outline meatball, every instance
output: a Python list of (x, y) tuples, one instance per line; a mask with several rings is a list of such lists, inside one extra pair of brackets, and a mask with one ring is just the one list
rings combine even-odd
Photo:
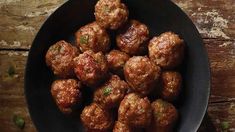
[(114, 124), (113, 132), (134, 132), (131, 127), (126, 124), (123, 123), (119, 121), (116, 121), (115, 126)]
[(82, 52), (84, 52), (88, 50), (93, 50), (95, 52), (100, 52), (98, 51), (107, 52), (109, 50), (110, 46), (110, 41), (109, 36), (106, 31), (106, 30), (101, 27), (95, 22), (88, 24), (80, 28), (75, 34), (76, 40), (76, 44)]
[(120, 103), (126, 94), (129, 87), (127, 83), (119, 78), (117, 75), (112, 75), (110, 79), (98, 89), (95, 91), (94, 96), (94, 102), (98, 103), (99, 104), (104, 108), (111, 109), (109, 108), (113, 108), (119, 106)]
[(145, 95), (149, 94), (151, 90), (155, 87), (160, 76), (161, 69), (153, 63), (150, 60), (150, 59), (144, 56), (134, 56), (127, 61), (124, 67), (124, 72), (125, 78), (127, 82), (130, 86), (132, 90), (140, 94), (145, 96)]
[(175, 124), (178, 118), (178, 113), (175, 107), (171, 104), (160, 99), (156, 100), (157, 101), (152, 102), (151, 106), (153, 110), (153, 120), (151, 125), (150, 132), (156, 132), (154, 131), (161, 132), (171, 132), (174, 127)]
[(61, 111), (62, 112), (66, 114), (71, 114), (69, 113), (73, 112), (73, 107), (81, 103), (81, 94), (80, 90), (82, 86), (80, 82), (74, 79), (64, 79), (62, 80), (57, 80), (52, 83), (51, 89), (51, 93), (56, 103)]
[(85, 107), (82, 112), (80, 116), (82, 122), (85, 127), (90, 131), (106, 131), (112, 128), (113, 124), (113, 119), (110, 113), (107, 111), (103, 109), (98, 105), (96, 103), (92, 103), (91, 105)]
[(157, 65), (165, 69), (172, 69), (176, 67), (181, 64), (182, 61), (184, 56), (184, 50), (185, 46), (183, 40), (179, 38), (179, 36), (178, 35), (173, 33), (174, 32), (167, 32), (162, 34), (158, 37), (154, 37), (149, 43), (148, 49), (149, 51), (149, 56), (152, 61)]
[(135, 20), (131, 20), (128, 24), (121, 29), (119, 34), (117, 35), (116, 39), (117, 45), (120, 49), (122, 51), (128, 53), (126, 54), (135, 55), (142, 55), (146, 53), (147, 53), (147, 49), (148, 49), (147, 45), (147, 41), (149, 37), (149, 32), (148, 28), (145, 24), (141, 23), (140, 22)]
[(145, 130), (135, 127), (131, 127), (127, 124), (123, 123), (119, 121), (116, 121), (115, 126), (114, 124), (113, 132), (142, 132)]
[(104, 80), (107, 76), (108, 66), (107, 67), (107, 62), (104, 55), (103, 56), (102, 52), (94, 53), (93, 51), (89, 50), (88, 50), (78, 56), (79, 57), (74, 58), (74, 71), (77, 77), (85, 84), (90, 87), (95, 87), (104, 81)]
[(151, 121), (152, 111), (150, 102), (147, 97), (141, 98), (138, 94), (134, 93), (129, 93), (121, 102), (118, 111), (118, 120), (124, 123), (128, 124), (133, 127), (145, 127), (149, 125)]
[(47, 52), (45, 57), (47, 66), (51, 68), (54, 74), (58, 76), (63, 78), (72, 77), (74, 76), (73, 67), (73, 62), (72, 64), (73, 58), (77, 56), (79, 52), (78, 52), (77, 48), (73, 47), (72, 45), (68, 43), (63, 40), (62, 40), (60, 41), (59, 41), (50, 47), (48, 51)]
[(123, 74), (123, 68), (127, 60), (129, 60), (130, 56), (125, 53), (118, 50), (111, 50), (113, 51), (109, 52), (106, 56), (109, 67), (110, 70), (114, 73), (120, 76), (121, 77), (125, 76)]
[(127, 20), (128, 18), (129, 12), (126, 6), (119, 0), (99, 0), (95, 6), (95, 16), (96, 20), (102, 27), (115, 30), (122, 26)]
[(177, 72), (171, 71), (166, 71), (162, 73), (161, 78), (162, 88), (161, 93), (161, 97), (166, 100), (172, 102), (170, 101), (174, 101), (176, 99), (180, 92), (182, 80), (181, 74)]

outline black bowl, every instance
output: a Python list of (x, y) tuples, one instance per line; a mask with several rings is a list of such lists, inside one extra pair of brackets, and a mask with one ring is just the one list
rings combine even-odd
[[(126, 0), (125, 2), (129, 9), (130, 13), (130, 17), (139, 20), (149, 26), (151, 36), (158, 35), (161, 33), (168, 31), (172, 31), (180, 35), (186, 43), (187, 47), (187, 51), (185, 60), (181, 70), (184, 80), (183, 89), (180, 100), (176, 105), (179, 110), (180, 115), (180, 119), (175, 130), (182, 132), (187, 132), (196, 131), (199, 127), (207, 109), (210, 87), (210, 72), (207, 53), (200, 35), (191, 20), (186, 16), (184, 12), (169, 0)], [(25, 79), (25, 92), (29, 110), (32, 119), (38, 131), (43, 132), (62, 132), (83, 131), (83, 129), (78, 116), (71, 117), (63, 115), (56, 106), (50, 94), (50, 85), (54, 78), (52, 73), (46, 66), (44, 57), (49, 47), (54, 43), (62, 39), (69, 41), (73, 41), (73, 34), (78, 28), (90, 22), (94, 21), (94, 6), (96, 2), (95, 0), (70, 0), (60, 7), (56, 12), (51, 15), (41, 28), (34, 41), (30, 50), (27, 63)], [(91, 98), (88, 94), (85, 98)]]

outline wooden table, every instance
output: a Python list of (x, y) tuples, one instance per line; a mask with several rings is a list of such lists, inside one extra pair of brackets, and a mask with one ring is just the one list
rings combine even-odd
[[(46, 18), (58, 7), (66, 1), (64, 0), (0, 0), (0, 122), (0, 132), (10, 132), (19, 131), (32, 132), (36, 130), (31, 120), (28, 112), (24, 95), (24, 88), (23, 84), (24, 76), (24, 70), (29, 48), (35, 35)], [(224, 128), (228, 131), (235, 131), (235, 0), (173, 0), (177, 5), (183, 9), (194, 22), (202, 36), (209, 55), (212, 75), (211, 96), (210, 98), (208, 111), (202, 124), (199, 131), (211, 132), (214, 131), (223, 131)], [(19, 115), (23, 117), (26, 123), (23, 130), (18, 129), (12, 120), (14, 115)]]

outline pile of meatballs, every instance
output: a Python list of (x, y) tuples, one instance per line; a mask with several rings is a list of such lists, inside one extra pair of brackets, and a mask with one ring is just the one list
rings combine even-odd
[[(176, 34), (172, 32), (165, 32), (158, 36), (150, 37), (148, 27), (144, 24), (136, 20), (128, 20), (129, 12), (127, 6), (119, 0), (99, 0), (95, 6), (95, 21), (80, 28), (74, 35), (76, 39), (75, 46), (63, 40), (59, 41), (50, 47), (45, 56), (47, 65), (59, 79), (54, 81), (51, 86), (51, 93), (60, 111), (66, 114), (70, 114), (74, 112), (74, 108), (83, 101), (81, 89), (92, 89), (90, 94), (93, 98), (92, 102), (83, 109), (80, 115), (81, 121), (87, 132), (137, 132), (141, 131), (154, 132), (168, 132), (173, 131), (179, 116), (178, 111), (172, 103), (177, 99), (181, 89), (182, 79), (181, 75), (177, 70), (182, 62), (184, 55), (184, 49), (185, 45), (182, 39)], [(110, 37), (108, 31), (116, 32), (116, 43), (111, 45)]]

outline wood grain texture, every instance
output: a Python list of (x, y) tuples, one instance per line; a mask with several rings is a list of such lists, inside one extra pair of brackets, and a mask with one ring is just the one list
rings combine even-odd
[[(209, 106), (207, 114), (206, 114), (199, 130), (199, 132), (233, 132), (235, 131), (234, 127), (235, 129), (235, 103), (233, 102), (225, 102), (221, 103), (213, 103), (209, 104)], [(224, 124), (225, 122), (228, 126), (228, 127), (225, 131), (223, 123)]]
[[(29, 48), (35, 35), (42, 24), (51, 13), (62, 4), (66, 1), (64, 0), (1, 0), (0, 3), (0, 70), (0, 117), (1, 121), (0, 126), (0, 132), (15, 132), (19, 131), (32, 132), (36, 131), (28, 112), (24, 95), (23, 83), (24, 77), (24, 70)], [(229, 126), (228, 131), (235, 131), (235, 52), (235, 0), (173, 0), (176, 4), (182, 8), (192, 20), (198, 29), (204, 39), (204, 43), (207, 49), (210, 61), (212, 78), (210, 104), (209, 102), (208, 112), (203, 122), (199, 131), (201, 132), (216, 131), (223, 131), (221, 125), (222, 122), (228, 122)], [(14, 115), (21, 115), (26, 121), (25, 129), (21, 130), (15, 126), (12, 120)], [(11, 66), (15, 67), (15, 75), (9, 78), (8, 70)]]
[(230, 39), (234, 40), (235, 32), (235, 1), (233, 0), (172, 0), (180, 7), (181, 7), (192, 20), (197, 27), (203, 38), (209, 38), (226, 39)]
[(35, 35), (43, 23), (48, 17), (51, 13), (52, 13), (62, 4), (67, 0), (1, 0), (0, 3), (0, 19), (1, 17), (0, 26), (0, 48), (3, 49), (29, 49), (32, 42), (35, 36)]
[(235, 131), (235, 102), (225, 102), (221, 103), (214, 103), (209, 105), (208, 112), (209, 117), (211, 120), (215, 130), (218, 131), (223, 131), (223, 127), (222, 124), (223, 122), (227, 122), (229, 128), (226, 130), (233, 132)]
[[(10, 132), (19, 131), (20, 129), (16, 127), (16, 126), (13, 121), (13, 117), (14, 115), (18, 115), (22, 116), (25, 120), (26, 124), (24, 130), (25, 131), (32, 132), (30, 131), (35, 131), (35, 127), (33, 125), (28, 112), (24, 95), (23, 81), (24, 79), (24, 71), (26, 60), (27, 54), (28, 56), (28, 51), (0, 51), (0, 121), (1, 119), (0, 127), (0, 131), (3, 132)], [(14, 76), (9, 76), (8, 70), (10, 67), (14, 67), (15, 74), (12, 75)]]
[[(39, 29), (42, 24), (50, 14), (62, 4), (66, 1), (64, 0), (28, 0), (3, 0), (3, 2), (0, 2), (0, 18), (6, 21), (0, 21), (0, 30), (3, 32), (0, 32), (0, 47), (7, 49), (29, 49), (29, 48), (36, 33)], [(178, 6), (182, 8), (193, 21), (204, 38), (234, 39), (235, 33), (235, 11), (232, 9), (235, 9), (235, 0), (225, 0), (227, 1), (219, 0), (173, 0)]]
[(211, 82), (212, 80), (211, 87), (212, 87), (211, 94), (210, 102), (232, 101), (235, 101), (235, 41), (228, 41), (213, 39), (204, 39), (204, 42), (206, 46), (208, 53), (210, 62), (211, 70)]

